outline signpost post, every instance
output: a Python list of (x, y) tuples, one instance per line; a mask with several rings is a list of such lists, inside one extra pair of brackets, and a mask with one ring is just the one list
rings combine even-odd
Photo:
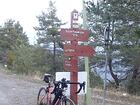
[[(75, 66), (77, 69), (75, 69), (75, 70), (70, 72), (70, 80), (73, 82), (77, 82), (78, 80), (78, 64), (77, 66), (78, 62), (78, 58), (75, 54), (74, 56), (73, 54), (72, 59), (76, 58), (77, 63), (76, 61)], [(72, 10), (71, 17), (71, 30), (78, 28), (78, 11), (74, 10), (73, 12)], [(78, 105), (78, 98), (76, 93), (75, 95), (75, 91), (77, 91), (77, 85), (74, 85), (74, 84), (70, 86), (70, 98), (74, 101), (76, 105)], [(71, 45), (74, 45), (76, 47), (78, 45), (78, 41), (74, 39), (72, 40), (71, 41)], [(79, 34), (75, 33), (71, 35), (74, 36), (75, 36), (75, 37)]]
[[(64, 55), (66, 58), (64, 61), (64, 68), (65, 70), (69, 70), (70, 72), (70, 80), (73, 82), (77, 82), (78, 78), (78, 56), (92, 56), (94, 53), (94, 51), (92, 47), (88, 45), (78, 45), (78, 41), (88, 41), (89, 33), (89, 31), (88, 30), (78, 29), (78, 13), (75, 9), (73, 12), (72, 10), (71, 17), (71, 28), (69, 29), (61, 29), (60, 36), (61, 34), (61, 39), (64, 41), (70, 41), (70, 43), (68, 44), (64, 44)], [(78, 103), (77, 98), (78, 100), (77, 94), (74, 93), (77, 91), (77, 85), (74, 85), (74, 84), (70, 86), (70, 97), (74, 102), (77, 105), (78, 105)]]

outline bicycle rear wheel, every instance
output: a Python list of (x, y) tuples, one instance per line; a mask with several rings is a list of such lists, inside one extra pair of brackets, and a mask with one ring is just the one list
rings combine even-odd
[(70, 98), (66, 97), (62, 98), (62, 100), (61, 105), (75, 105), (75, 104)]
[(48, 97), (47, 93), (48, 95), (48, 93), (44, 87), (40, 88), (40, 89), (38, 93), (37, 100), (37, 105), (50, 105), (49, 102)]

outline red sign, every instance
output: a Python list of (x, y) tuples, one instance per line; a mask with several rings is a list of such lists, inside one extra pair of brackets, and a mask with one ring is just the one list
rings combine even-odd
[(77, 48), (77, 56), (93, 56), (93, 55), (95, 52), (91, 46), (84, 45), (86, 46), (82, 45), (78, 45), (80, 46), (77, 46), (76, 50)]
[(95, 53), (94, 49), (90, 46), (86, 45), (78, 45), (76, 46), (70, 45), (66, 44), (68, 45), (64, 45), (64, 55), (67, 56), (91, 56)]
[(61, 37), (62, 40), (73, 41), (73, 40), (80, 41), (88, 41), (89, 33), (89, 31), (88, 30), (76, 29), (61, 29), (60, 33)]
[(64, 64), (64, 69), (66, 70), (73, 71), (77, 72), (78, 68), (77, 63), (77, 57), (70, 57), (70, 59), (65, 59)]
[(76, 53), (77, 53), (76, 48), (76, 46), (72, 45), (65, 44), (64, 47), (64, 55), (67, 56), (77, 56)]

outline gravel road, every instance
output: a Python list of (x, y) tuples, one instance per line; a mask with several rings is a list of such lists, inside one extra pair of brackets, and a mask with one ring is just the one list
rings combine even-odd
[(4, 72), (1, 69), (0, 71), (0, 105), (36, 105), (36, 100), (38, 91), (42, 84), (37, 82), (33, 82), (33, 80), (23, 78), (23, 77), (18, 76), (14, 74), (8, 74)]

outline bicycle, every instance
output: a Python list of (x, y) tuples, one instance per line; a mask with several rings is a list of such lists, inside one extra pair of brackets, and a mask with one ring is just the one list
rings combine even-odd
[[(66, 81), (66, 79), (64, 78), (60, 81), (55, 81), (51, 82), (51, 79), (49, 79), (53, 77), (50, 75), (44, 75), (44, 77), (43, 81), (45, 81), (48, 85), (45, 87), (41, 87), (38, 93), (37, 100), (37, 105), (75, 105), (75, 104), (69, 97), (64, 94), (65, 90), (66, 88), (67, 90), (68, 84), (78, 84), (80, 87), (78, 91), (74, 93), (78, 94), (82, 89), (82, 87), (85, 92), (85, 82), (82, 83), (78, 82), (74, 82)], [(54, 95), (54, 98), (51, 96)]]

